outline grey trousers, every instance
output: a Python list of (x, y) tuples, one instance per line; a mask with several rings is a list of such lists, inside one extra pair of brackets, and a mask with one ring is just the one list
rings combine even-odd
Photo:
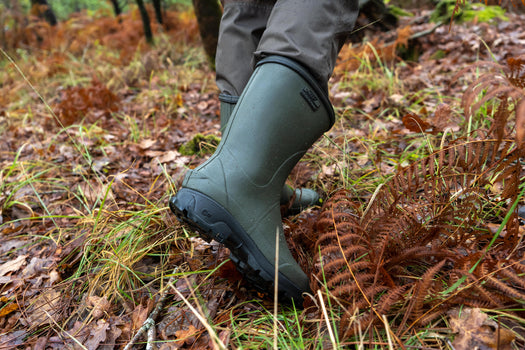
[(352, 30), (358, 14), (358, 0), (223, 0), (224, 10), (221, 21), (216, 58), (216, 82), (222, 95), (240, 96), (252, 73), (257, 61), (269, 55), (279, 55), (293, 59), (306, 67), (319, 83), (322, 88), (326, 90), (328, 81), (333, 71), (338, 53), (351, 30)]

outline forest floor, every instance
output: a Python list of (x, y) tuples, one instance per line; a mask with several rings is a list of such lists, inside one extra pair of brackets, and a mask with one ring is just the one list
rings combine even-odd
[[(220, 137), (218, 91), (200, 43), (196, 23), (190, 11), (168, 12), (168, 30), (155, 27), (155, 46), (143, 44), (138, 13), (125, 14), (121, 23), (110, 17), (79, 15), (54, 28), (37, 23), (9, 34), (0, 61), (0, 349), (102, 349), (125, 348), (152, 313), (157, 316), (153, 334), (159, 349), (252, 348), (328, 348), (332, 347), (466, 349), (517, 349), (525, 347), (525, 301), (524, 265), (523, 220), (505, 213), (522, 211), (524, 204), (522, 184), (511, 194), (499, 192), (508, 184), (495, 174), (490, 182), (491, 195), (477, 204), (485, 210), (468, 230), (489, 239), (472, 251), (447, 246), (448, 251), (477, 257), (464, 280), (445, 277), (451, 271), (464, 270), (452, 256), (441, 262), (439, 254), (425, 256), (425, 269), (416, 263), (401, 272), (392, 268), (387, 273), (405, 278), (392, 280), (390, 295), (385, 288), (362, 289), (357, 276), (353, 289), (324, 275), (316, 254), (326, 248), (319, 236), (327, 232), (323, 221), (328, 216), (337, 231), (336, 214), (359, 216), (365, 220), (376, 198), (387, 198), (381, 190), (403, 168), (407, 168), (456, 140), (478, 141), (490, 132), (497, 108), (477, 106), (481, 111), (466, 119), (463, 108), (480, 100), (477, 95), (462, 105), (468, 86), (487, 69), (478, 62), (491, 60), (511, 69), (502, 77), (523, 83), (525, 71), (525, 15), (507, 13), (508, 19), (485, 23), (471, 22), (437, 27), (428, 21), (429, 12), (417, 10), (414, 17), (403, 17), (398, 30), (369, 33), (375, 39), (344, 46), (330, 84), (330, 94), (338, 118), (333, 128), (314, 145), (288, 178), (291, 185), (312, 187), (322, 194), (325, 205), (284, 219), (291, 249), (311, 277), (312, 295), (306, 298), (304, 310), (282, 305), (274, 315), (273, 296), (259, 294), (244, 283), (228, 258), (228, 251), (214, 242), (206, 243), (180, 225), (167, 207), (167, 199), (176, 192), (187, 169), (204, 162)], [(513, 157), (514, 111), (503, 134), (511, 146), (506, 151)], [(503, 277), (495, 274), (510, 264), (514, 270)], [(135, 348), (144, 348), (146, 334), (136, 340)], [(513, 101), (523, 99), (523, 84), (517, 91)], [(501, 250), (514, 234), (516, 238), (508, 250)], [(413, 241), (427, 248), (435, 241)], [(409, 196), (418, 191), (407, 182)], [(486, 204), (504, 210), (486, 210)], [(483, 298), (496, 295), (493, 304)], [(515, 176), (523, 180), (523, 167)], [(506, 173), (500, 166), (494, 173)], [(473, 284), (477, 289), (467, 296)]]

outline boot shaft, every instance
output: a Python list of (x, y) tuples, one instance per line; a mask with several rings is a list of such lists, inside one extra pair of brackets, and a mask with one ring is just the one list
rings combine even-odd
[(277, 172), (283, 173), (284, 178), (280, 177), (283, 183), (293, 167), (315, 141), (334, 124), (334, 112), (328, 99), (311, 75), (300, 65), (284, 57), (272, 56), (261, 61), (258, 65), (233, 111), (231, 118), (224, 130), (222, 140), (225, 141), (231, 138), (235, 142), (221, 142), (213, 158), (220, 157), (221, 153), (226, 152), (236, 159), (240, 171), (247, 175), (256, 186), (264, 186), (274, 179)]
[[(217, 150), (207, 161), (187, 173), (182, 186), (207, 194), (224, 207), (241, 222), (242, 226), (249, 232), (255, 232), (255, 228), (267, 222), (281, 222), (279, 206), (282, 189), (289, 174), (295, 165), (315, 141), (332, 126), (334, 117), (333, 110), (326, 96), (304, 68), (289, 59), (278, 57), (269, 57), (259, 64), (238, 101), (228, 122)], [(276, 232), (274, 227), (265, 231)]]

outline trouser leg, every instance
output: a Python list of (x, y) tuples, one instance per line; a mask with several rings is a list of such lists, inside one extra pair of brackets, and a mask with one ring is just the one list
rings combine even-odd
[(223, 16), (221, 22), (216, 59), (217, 85), (222, 95), (240, 96), (251, 75), (256, 60), (274, 54), (294, 59), (307, 67), (320, 83), (325, 86), (334, 69), (336, 58), (339, 51), (353, 28), (358, 12), (358, 1), (349, 0), (225, 0)]
[(273, 7), (275, 1), (255, 0), (232, 1), (224, 0), (224, 10), (220, 25), (217, 52), (216, 55), (216, 79), (217, 85), (222, 95), (227, 95), (236, 97), (240, 95), (245, 87), (253, 72), (254, 62), (253, 55), (258, 45)]
[(311, 73), (326, 90), (327, 83), (333, 71), (338, 53), (347, 37), (353, 28), (358, 12), (358, 2), (351, 0), (277, 0), (266, 24), (266, 28), (255, 53), (256, 60), (271, 55), (283, 56), (299, 62), (309, 69)]

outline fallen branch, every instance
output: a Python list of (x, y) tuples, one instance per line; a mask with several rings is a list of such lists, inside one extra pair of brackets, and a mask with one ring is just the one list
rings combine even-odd
[(168, 283), (162, 292), (160, 298), (152, 312), (135, 335), (126, 346), (123, 350), (131, 350), (132, 346), (147, 332), (147, 339), (146, 350), (153, 350), (153, 344), (155, 341), (155, 326), (156, 320), (160, 312), (163, 308), (167, 295), (168, 287), (174, 283), (175, 277), (175, 273), (178, 272), (179, 267), (177, 266), (173, 271)]

